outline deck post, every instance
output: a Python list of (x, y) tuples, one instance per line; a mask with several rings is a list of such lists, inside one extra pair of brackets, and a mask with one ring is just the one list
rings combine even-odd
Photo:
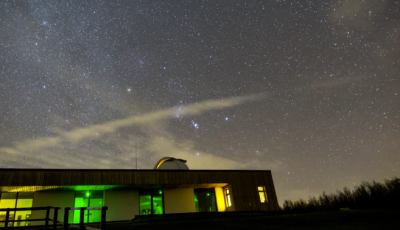
[(101, 230), (105, 230), (106, 228), (106, 212), (108, 209), (108, 207), (107, 206), (103, 206), (101, 210)]
[(6, 213), (5, 224), (5, 228), (8, 228), (9, 216), (9, 211), (11, 210), (7, 209)]
[(53, 229), (56, 229), (57, 228), (58, 218), (58, 214), (59, 208), (57, 207), (54, 208), (53, 224)]
[(84, 225), (84, 217), (85, 209), (86, 209), (85, 207), (81, 207), (80, 210), (80, 220), (79, 227), (80, 225), (79, 229), (82, 230), (86, 229), (85, 228)]
[(68, 226), (69, 212), (71, 208), (69, 207), (65, 207), (64, 210), (64, 224), (63, 222), (64, 226), (64, 230), (68, 230)]
[(50, 210), (50, 206), (49, 205), (46, 209), (45, 225), (45, 229), (48, 229), (49, 217)]

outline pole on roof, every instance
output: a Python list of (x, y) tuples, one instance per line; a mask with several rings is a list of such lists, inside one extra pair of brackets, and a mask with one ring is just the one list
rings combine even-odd
[(136, 140), (136, 146), (135, 144), (136, 150), (135, 148), (136, 152), (136, 171), (138, 168), (138, 150), (137, 143), (138, 143)]

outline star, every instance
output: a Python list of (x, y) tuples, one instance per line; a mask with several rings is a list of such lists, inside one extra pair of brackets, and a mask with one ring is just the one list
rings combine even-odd
[[(133, 1), (127, 1), (122, 5), (117, 1), (98, 0), (95, 5), (77, 1), (27, 2), (23, 5), (9, 1), (0, 1), (2, 16), (0, 32), (0, 167), (31, 168), (131, 168), (133, 164), (125, 159), (138, 158), (138, 168), (152, 168), (158, 157), (167, 153), (180, 153), (179, 157), (203, 156), (196, 159), (201, 164), (253, 170), (272, 170), (279, 200), (307, 198), (324, 190), (328, 193), (375, 178), (388, 179), (400, 174), (398, 137), (400, 132), (399, 115), (399, 62), (397, 52), (400, 48), (398, 38), (400, 18), (398, 1), (349, 1), (327, 0), (322, 4), (314, 4), (310, 1), (244, 1), (240, 4), (226, 0), (222, 14), (220, 1), (208, 1), (198, 9), (187, 1), (162, 1), (162, 5), (150, 3), (137, 4)], [(189, 13), (196, 10), (196, 18)]]
[(191, 122), (195, 129), (198, 129), (199, 127), (197, 123), (195, 123), (192, 119)]

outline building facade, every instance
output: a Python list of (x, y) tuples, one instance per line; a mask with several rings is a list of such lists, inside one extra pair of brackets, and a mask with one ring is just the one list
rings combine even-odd
[[(41, 207), (51, 206), (56, 207), (97, 207), (108, 206), (107, 221), (121, 221), (134, 219), (138, 215), (159, 215), (177, 213), (243, 211), (277, 211), (279, 208), (272, 177), (271, 171), (219, 170), (173, 170), (169, 169), (159, 170), (125, 170), (43, 169), (0, 169), (0, 208)], [(39, 219), (44, 217), (46, 211), (19, 211), (9, 214), (11, 218), (27, 221), (15, 223), (15, 226), (42, 225), (42, 222), (29, 222), (29, 219)], [(85, 215), (85, 222), (100, 222), (100, 210), (89, 210)], [(79, 223), (79, 210), (74, 210), (69, 213), (69, 223)], [(64, 210), (60, 209), (57, 220), (63, 222)], [(5, 213), (0, 213), (0, 219), (5, 219)]]

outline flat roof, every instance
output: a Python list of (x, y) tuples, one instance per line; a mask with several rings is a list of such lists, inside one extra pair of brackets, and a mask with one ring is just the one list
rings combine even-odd
[(210, 170), (206, 169), (198, 170), (194, 170), (188, 169), (190, 170), (169, 169), (163, 169), (159, 170), (151, 169), (67, 169), (47, 168), (0, 168), (0, 171), (91, 171), (95, 172), (104, 171), (112, 171), (131, 172), (135, 171), (142, 172), (174, 172), (271, 172), (271, 170), (252, 170), (232, 169), (226, 169)]

